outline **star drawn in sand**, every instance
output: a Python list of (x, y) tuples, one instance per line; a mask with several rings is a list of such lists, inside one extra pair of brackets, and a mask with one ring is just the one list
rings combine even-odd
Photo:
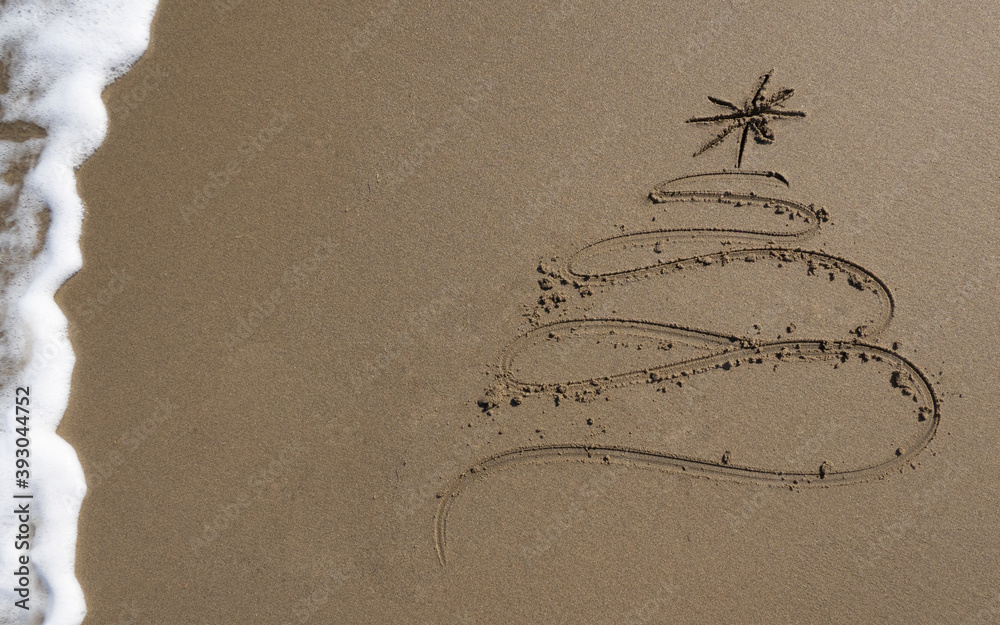
[(770, 144), (774, 142), (774, 134), (768, 123), (773, 119), (793, 117), (805, 117), (805, 113), (800, 111), (790, 111), (780, 108), (794, 93), (794, 89), (781, 89), (772, 95), (768, 96), (765, 89), (774, 70), (773, 69), (760, 77), (759, 85), (753, 95), (740, 107), (728, 101), (710, 96), (708, 100), (733, 112), (707, 117), (696, 117), (686, 120), (686, 123), (725, 124), (723, 130), (694, 153), (695, 157), (722, 143), (727, 136), (739, 128), (743, 128), (737, 161), (737, 169), (741, 166), (742, 159), (749, 133), (753, 131), (754, 139), (758, 144)]

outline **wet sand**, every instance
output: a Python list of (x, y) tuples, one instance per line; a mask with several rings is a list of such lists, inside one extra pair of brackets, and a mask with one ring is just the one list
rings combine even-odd
[[(390, 2), (339, 7), (235, 0), (214, 3), (162, 0), (147, 55), (105, 94), (111, 125), (107, 140), (78, 174), (85, 204), (84, 269), (58, 293), (78, 356), (69, 408), (59, 431), (80, 454), (90, 487), (80, 517), (77, 570), (88, 600), (88, 623), (386, 623), (678, 622), (986, 623), (1000, 618), (997, 387), (997, 156), (995, 51), (982, 7), (854, 6), (851, 19), (821, 3), (778, 8), (746, 2), (616, 8), (573, 2), (491, 6)], [(742, 170), (779, 172), (789, 183), (747, 188), (714, 179), (694, 203), (655, 203), (649, 193), (675, 177), (734, 168), (741, 133), (692, 158), (724, 125), (684, 124), (686, 119), (727, 113), (708, 95), (742, 106), (773, 67), (767, 94), (794, 89), (784, 106), (806, 117), (772, 120), (773, 145), (748, 140)], [(605, 281), (579, 252), (614, 237), (607, 252), (623, 273)], [(742, 241), (735, 230), (785, 231), (799, 223), (809, 239)], [(777, 212), (769, 194), (828, 214)], [(447, 501), (447, 565), (440, 562), (442, 500)], [(690, 244), (685, 237), (711, 226), (729, 233)], [(748, 248), (782, 248), (746, 262)], [(838, 484), (844, 471), (880, 468)], [(518, 462), (490, 461), (521, 448)]]

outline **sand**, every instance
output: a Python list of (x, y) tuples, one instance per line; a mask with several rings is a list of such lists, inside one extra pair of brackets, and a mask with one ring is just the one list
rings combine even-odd
[[(161, 1), (149, 52), (105, 94), (112, 120), (108, 139), (78, 174), (85, 204), (84, 268), (58, 293), (78, 356), (69, 408), (59, 432), (78, 450), (90, 485), (81, 513), (77, 571), (88, 600), (88, 623), (981, 623), (1000, 619), (997, 375), (997, 169), (995, 8), (918, 3), (835, 8), (826, 3), (597, 6), (580, 2), (483, 4), (383, 2), (368, 4)], [(742, 128), (696, 158), (691, 155), (726, 126), (683, 122), (729, 112), (706, 95), (744, 105), (771, 69), (766, 95), (793, 89), (782, 110), (805, 112), (751, 130), (739, 173), (663, 184), (680, 176), (734, 169)]]

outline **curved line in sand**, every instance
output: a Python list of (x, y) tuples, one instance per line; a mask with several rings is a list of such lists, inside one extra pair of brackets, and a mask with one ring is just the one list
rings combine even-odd
[[(709, 261), (724, 264), (741, 261), (748, 262), (769, 258), (789, 262), (801, 260), (810, 263), (811, 271), (817, 267), (825, 271), (833, 270), (847, 275), (849, 282), (859, 290), (869, 290), (877, 296), (881, 305), (880, 317), (858, 337), (875, 336), (887, 328), (895, 315), (895, 300), (890, 290), (883, 280), (869, 270), (858, 264), (841, 257), (826, 253), (795, 248), (773, 247), (757, 247), (753, 248), (742, 248), (670, 260), (659, 264), (621, 271), (586, 275), (573, 272), (571, 265), (567, 267), (574, 277), (595, 278), (645, 278), (685, 269), (685, 264)], [(651, 233), (637, 233), (623, 238), (642, 237)], [(737, 231), (717, 231), (729, 234)]]
[[(598, 318), (563, 321), (538, 327), (516, 339), (504, 350), (500, 374), (508, 386), (544, 390), (557, 386), (581, 386), (599, 382), (617, 386), (661, 381), (749, 363), (760, 363), (765, 359), (785, 359), (848, 358), (850, 353), (894, 364), (901, 375), (905, 373), (905, 385), (926, 424), (915, 437), (893, 455), (864, 466), (839, 470), (788, 471), (773, 467), (740, 466), (636, 447), (567, 443), (520, 447), (490, 456), (457, 477), (439, 497), (440, 501), (434, 520), (436, 549), (441, 566), (446, 564), (446, 530), (448, 513), (453, 500), (471, 483), (493, 471), (531, 464), (541, 464), (557, 460), (625, 464), (638, 467), (678, 471), (697, 477), (720, 478), (769, 485), (804, 487), (850, 484), (879, 478), (910, 461), (932, 441), (940, 421), (938, 400), (928, 379), (914, 364), (901, 355), (878, 346), (859, 342), (812, 340), (762, 342), (678, 325), (638, 320)], [(581, 272), (573, 268), (579, 257), (602, 247), (646, 245), (670, 235), (707, 238), (790, 240), (797, 240), (816, 233), (825, 215), (810, 205), (761, 195), (711, 191), (670, 191), (665, 188), (674, 183), (701, 177), (725, 175), (756, 176), (775, 179), (787, 186), (787, 179), (775, 172), (744, 172), (722, 171), (679, 177), (658, 185), (648, 196), (655, 203), (686, 202), (702, 200), (733, 204), (764, 202), (803, 218), (803, 227), (789, 231), (718, 229), (710, 228), (653, 230), (610, 237), (583, 247), (570, 258), (565, 269), (572, 276), (588, 283), (655, 275), (683, 268), (684, 263), (714, 261), (724, 263), (764, 256), (782, 259), (782, 255), (820, 264), (825, 269), (835, 269), (854, 277), (853, 287), (875, 291), (883, 305), (880, 317), (863, 332), (859, 326), (857, 336), (874, 336), (886, 328), (894, 317), (895, 303), (889, 287), (871, 271), (852, 261), (822, 252), (771, 246), (742, 248), (710, 253), (612, 272)], [(511, 366), (521, 344), (540, 334), (564, 327), (582, 327), (609, 326), (651, 336), (665, 332), (679, 333), (691, 341), (721, 346), (720, 350), (709, 355), (611, 375), (554, 384), (515, 379)]]
[(913, 460), (934, 438), (940, 421), (938, 400), (928, 379), (911, 361), (887, 349), (866, 343), (810, 340), (806, 341), (781, 341), (726, 351), (708, 356), (609, 378), (610, 383), (620, 385), (659, 381), (694, 375), (738, 363), (767, 358), (835, 358), (854, 352), (895, 364), (916, 387), (909, 389), (922, 414), (926, 411), (925, 426), (892, 456), (858, 467), (837, 470), (805, 472), (768, 467), (734, 465), (636, 447), (566, 443), (519, 447), (488, 457), (453, 480), (446, 491), (438, 496), (441, 500), (435, 517), (435, 544), (440, 563), (445, 565), (447, 515), (453, 500), (474, 481), (492, 472), (532, 464), (543, 464), (555, 461), (577, 461), (609, 464), (613, 463), (653, 469), (679, 471), (694, 477), (717, 478), (775, 486), (813, 487), (843, 485), (878, 479)]
[(671, 179), (657, 185), (654, 189), (662, 189), (671, 184), (687, 180), (699, 178), (721, 176), (760, 177), (777, 180), (788, 187), (790, 182), (779, 172), (768, 170), (728, 170), (724, 169), (716, 172), (704, 172), (693, 174), (689, 174)]

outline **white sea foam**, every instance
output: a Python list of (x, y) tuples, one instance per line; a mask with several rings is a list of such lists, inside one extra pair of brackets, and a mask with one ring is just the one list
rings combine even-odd
[[(67, 321), (54, 301), (55, 291), (81, 267), (80, 236), (84, 208), (76, 190), (75, 170), (104, 140), (108, 120), (100, 92), (134, 63), (147, 47), (156, 0), (8, 0), (0, 6), (0, 57), (6, 68), (8, 90), (0, 96), (4, 126), (0, 134), (0, 213), (8, 215), (0, 228), (0, 303), (3, 319), (0, 328), (0, 400), (4, 417), (0, 429), (0, 623), (80, 624), (87, 610), (74, 570), (78, 515), (86, 488), (83, 472), (74, 450), (55, 433), (67, 405), (75, 357), (67, 337)], [(26, 490), (15, 486), (15, 452), (16, 447), (15, 387), (30, 386), (30, 478)], [(18, 557), (30, 557), (29, 611), (16, 606)], [(16, 549), (15, 540), (20, 524), (13, 510), (22, 502), (30, 502), (30, 549)], [(16, 133), (15, 121), (37, 132)], [(32, 494), (33, 499), (15, 499), (14, 494)]]

